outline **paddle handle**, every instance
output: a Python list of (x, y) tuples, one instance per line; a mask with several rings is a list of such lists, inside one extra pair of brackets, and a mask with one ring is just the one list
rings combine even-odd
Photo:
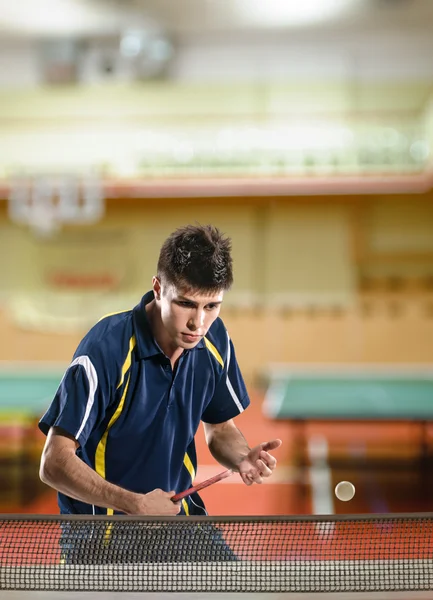
[(214, 476), (184, 491), (177, 494), (170, 499), (174, 502), (176, 502), (192, 494), (193, 493), (205, 488), (218, 482), (232, 475), (233, 471), (229, 469)]

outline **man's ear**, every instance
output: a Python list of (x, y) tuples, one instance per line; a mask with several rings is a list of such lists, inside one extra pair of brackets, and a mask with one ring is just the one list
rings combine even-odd
[(161, 283), (158, 277), (154, 276), (152, 279), (152, 286), (154, 294), (156, 300), (160, 300), (161, 298)]

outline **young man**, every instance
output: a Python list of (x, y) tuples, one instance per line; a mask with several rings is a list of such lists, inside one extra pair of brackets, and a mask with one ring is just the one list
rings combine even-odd
[(204, 422), (206, 440), (215, 459), (226, 467), (238, 471), (245, 484), (260, 483), (272, 474), (277, 462), (270, 452), (282, 443), (278, 439), (250, 448), (232, 420), (250, 404), (235, 356), (234, 347), (222, 322), (218, 317), (224, 294), (233, 282), (230, 241), (213, 226), (187, 226), (174, 232), (163, 244), (152, 289), (133, 310), (110, 315), (100, 320), (82, 340), (50, 406), (40, 422), (40, 428), (47, 436), (41, 462), (40, 475), (43, 481), (57, 490), (61, 514), (89, 514), (174, 515), (179, 513), (205, 515), (205, 507), (197, 493), (177, 504), (171, 500), (173, 495), (190, 487), (197, 469), (194, 437), (200, 422)]

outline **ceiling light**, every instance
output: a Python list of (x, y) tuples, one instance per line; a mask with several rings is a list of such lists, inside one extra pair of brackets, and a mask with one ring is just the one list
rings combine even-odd
[(430, 148), (428, 142), (425, 140), (417, 140), (412, 143), (410, 147), (410, 154), (413, 159), (414, 160), (419, 163), (424, 163), (428, 159), (430, 152)]
[(123, 56), (130, 58), (138, 56), (143, 49), (145, 44), (145, 40), (146, 34), (143, 32), (139, 32), (129, 31), (122, 36), (120, 42), (120, 50)]
[(298, 3), (293, 0), (234, 0), (233, 9), (243, 20), (247, 20), (258, 25), (279, 26), (302, 26), (325, 21), (337, 16), (360, 1), (358, 0), (302, 0)]
[[(0, 0), (0, 29), (20, 33), (42, 36), (60, 37), (67, 35), (87, 35), (116, 34), (135, 18), (139, 19), (133, 12), (118, 8), (109, 9), (102, 3), (93, 3), (86, 0), (29, 0), (20, 0), (16, 3), (9, 0)], [(140, 25), (144, 19), (140, 17)]]

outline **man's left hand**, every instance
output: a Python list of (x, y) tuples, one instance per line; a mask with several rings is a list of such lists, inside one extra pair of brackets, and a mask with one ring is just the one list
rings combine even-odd
[(261, 484), (263, 482), (263, 478), (271, 476), (273, 471), (276, 467), (277, 461), (273, 455), (268, 452), (276, 449), (281, 446), (282, 442), (280, 439), (276, 439), (258, 445), (250, 450), (248, 454), (240, 463), (238, 468), (241, 478), (246, 485), (250, 485), (253, 483)]

